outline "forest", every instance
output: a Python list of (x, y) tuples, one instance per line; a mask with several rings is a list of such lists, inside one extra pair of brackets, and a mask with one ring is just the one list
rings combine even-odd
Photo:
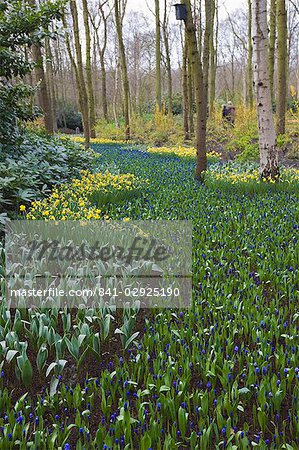
[(0, 5), (0, 449), (200, 450), (277, 449), (295, 450), (299, 448), (299, 240), (299, 0), (107, 0), (1, 0)]

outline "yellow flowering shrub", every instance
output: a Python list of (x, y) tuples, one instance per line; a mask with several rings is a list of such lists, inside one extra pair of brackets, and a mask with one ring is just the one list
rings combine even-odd
[(42, 219), (51, 220), (64, 220), (69, 219), (73, 220), (80, 219), (109, 219), (109, 217), (97, 206), (93, 200), (93, 196), (97, 200), (97, 194), (106, 195), (117, 195), (118, 192), (129, 192), (141, 188), (142, 182), (132, 174), (126, 174), (114, 175), (107, 171), (104, 173), (98, 173), (94, 174), (83, 170), (81, 179), (73, 179), (71, 183), (67, 183), (54, 189), (49, 197), (45, 199), (33, 202), (26, 216), (30, 220)]
[[(179, 146), (177, 147), (151, 147), (147, 149), (148, 154), (149, 153), (160, 154), (175, 154), (176, 156), (183, 157), (196, 157), (196, 149), (193, 147), (185, 147)], [(212, 151), (207, 153), (207, 157), (211, 159), (219, 160), (221, 157), (220, 153), (219, 153), (215, 151)]]

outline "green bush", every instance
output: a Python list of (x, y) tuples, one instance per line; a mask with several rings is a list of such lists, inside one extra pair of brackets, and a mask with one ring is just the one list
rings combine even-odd
[(38, 108), (32, 106), (32, 97), (36, 89), (22, 83), (16, 85), (12, 85), (8, 83), (4, 84), (0, 84), (0, 144), (7, 144), (11, 146), (16, 146), (21, 143), (24, 129), (24, 121), (31, 121), (37, 118), (39, 114)]
[(246, 146), (251, 144), (252, 138), (250, 135), (245, 135), (243, 136), (234, 138), (226, 145), (226, 149), (229, 151), (238, 152), (236, 151), (241, 151), (245, 150)]
[(72, 130), (76, 130), (76, 128), (79, 128), (81, 132), (83, 130), (82, 117), (81, 113), (77, 111), (75, 107), (71, 104), (59, 104), (58, 107), (57, 113), (56, 115), (58, 128), (67, 128)]
[(183, 114), (183, 100), (182, 95), (181, 93), (177, 93), (173, 96), (172, 103), (172, 114), (175, 115), (179, 115)]
[(259, 146), (256, 142), (256, 144), (247, 144), (243, 150), (236, 158), (237, 161), (242, 162), (244, 163), (253, 161), (257, 161), (259, 157)]
[[(8, 144), (12, 147), (17, 147), (22, 142), (23, 126), (24, 121), (33, 120), (38, 116), (38, 110), (34, 106), (33, 98), (36, 88), (25, 84), (19, 80), (24, 78), (25, 75), (33, 71), (34, 64), (25, 57), (25, 49), (30, 47), (34, 44), (39, 44), (48, 33), (48, 29), (51, 23), (62, 18), (65, 4), (63, 0), (42, 2), (37, 6), (28, 2), (1, 0), (0, 17), (0, 131), (0, 144)], [(56, 32), (53, 31), (52, 36), (53, 38)]]
[(4, 146), (0, 144), (0, 209), (5, 210), (13, 217), (18, 211), (20, 204), (27, 204), (33, 200), (38, 199), (46, 195), (50, 190), (53, 185), (62, 183), (80, 175), (80, 171), (86, 169), (90, 169), (95, 159), (93, 152), (87, 151), (81, 146), (73, 142), (51, 137), (43, 137), (30, 133), (24, 135), (22, 144), (12, 150), (9, 145)]
[(249, 133), (241, 136), (238, 135), (233, 139), (226, 145), (226, 150), (238, 153), (235, 159), (240, 162), (250, 162), (258, 160), (259, 156), (259, 146), (257, 138), (250, 131)]
[[(162, 113), (150, 114), (146, 114), (142, 116), (132, 114), (130, 125), (132, 142), (133, 142), (155, 146), (160, 146), (167, 143), (172, 145), (181, 144), (184, 140), (184, 136), (179, 117), (170, 116), (164, 112)], [(96, 132), (98, 137), (104, 139), (123, 140), (125, 137), (125, 127), (122, 120), (119, 127), (116, 126), (114, 122), (106, 122), (101, 120), (96, 123)]]

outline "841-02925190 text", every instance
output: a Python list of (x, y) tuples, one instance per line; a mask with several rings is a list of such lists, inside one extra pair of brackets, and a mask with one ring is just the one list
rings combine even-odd
[(107, 295), (115, 297), (121, 296), (130, 297), (171, 297), (169, 296), (180, 297), (180, 290), (178, 287), (174, 287), (168, 286), (170, 287), (154, 287), (156, 288), (150, 287), (125, 287), (121, 292), (116, 288), (111, 288), (113, 289), (107, 288), (108, 289), (103, 288), (99, 288), (98, 293), (101, 296), (107, 296)]

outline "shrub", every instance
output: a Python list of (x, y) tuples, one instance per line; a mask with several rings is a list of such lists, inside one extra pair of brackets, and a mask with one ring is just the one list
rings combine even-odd
[(172, 101), (172, 114), (175, 115), (181, 115), (183, 112), (183, 100), (182, 95), (181, 93), (177, 93), (173, 96)]
[(256, 142), (256, 144), (247, 144), (242, 151), (236, 158), (237, 161), (242, 162), (247, 162), (254, 161), (258, 160), (259, 156), (259, 146)]
[(104, 139), (118, 140), (123, 140), (125, 136), (125, 129), (123, 121), (122, 123), (121, 121), (120, 126), (116, 126), (114, 122), (108, 122), (108, 123), (104, 120), (100, 120), (98, 121), (97, 121), (95, 129), (96, 129), (97, 136)]
[(236, 157), (237, 160), (241, 162), (257, 161), (259, 154), (258, 135), (256, 114), (255, 110), (250, 110), (241, 104), (236, 107), (236, 119), (235, 126), (230, 131), (230, 139), (225, 147), (227, 151), (239, 153)]
[(16, 146), (21, 143), (23, 132), (23, 120), (32, 120), (36, 118), (38, 114), (38, 108), (32, 106), (32, 96), (34, 92), (34, 88), (21, 83), (15, 85), (5, 84), (1, 82), (0, 85), (0, 143), (4, 145), (5, 143), (11, 146)]
[(73, 105), (71, 104), (59, 103), (56, 115), (58, 128), (67, 128), (72, 130), (76, 130), (78, 127), (82, 132), (83, 130), (82, 117), (81, 113), (77, 111)]
[[(167, 115), (164, 110), (162, 113), (157, 112), (153, 115), (147, 114), (142, 116), (132, 115), (130, 124), (131, 134), (131, 138), (133, 142), (142, 143), (148, 143), (156, 146), (160, 146), (167, 143), (174, 144), (178, 144), (183, 143), (184, 137), (182, 127), (179, 118)], [(106, 139), (120, 141), (124, 139), (125, 135), (125, 129), (123, 121), (120, 122), (120, 126), (118, 127), (112, 122), (108, 123), (102, 120), (97, 122), (96, 127), (97, 136), (102, 139)]]
[[(28, 2), (2, 0), (1, 4), (0, 13), (0, 27), (1, 31), (0, 36), (0, 140), (1, 144), (8, 144), (11, 146), (18, 146), (22, 139), (23, 129), (23, 122), (27, 120), (32, 120), (37, 117), (38, 111), (33, 105), (32, 99), (35, 92), (36, 88), (17, 81), (33, 70), (34, 65), (25, 56), (24, 48), (29, 48), (34, 44), (39, 44), (44, 38), (51, 23), (56, 19), (60, 19), (63, 17), (64, 5), (64, 1), (46, 1), (37, 6)], [(52, 31), (52, 38), (56, 33), (55, 29)]]
[(95, 159), (94, 153), (90, 151), (86, 151), (82, 146), (73, 142), (57, 138), (43, 137), (31, 133), (27, 133), (23, 139), (23, 143), (18, 146), (14, 151), (8, 146), (0, 146), (0, 206), (6, 209), (11, 214), (15, 215), (19, 208), (20, 203), (28, 203), (33, 200), (41, 198), (47, 194), (52, 186), (69, 180), (79, 175), (81, 170), (89, 168), (90, 169)]
[(43, 117), (39, 117), (35, 119), (36, 120), (26, 122), (26, 131), (35, 135), (37, 135), (41, 137), (48, 137), (49, 134), (46, 129), (45, 126), (44, 118)]

